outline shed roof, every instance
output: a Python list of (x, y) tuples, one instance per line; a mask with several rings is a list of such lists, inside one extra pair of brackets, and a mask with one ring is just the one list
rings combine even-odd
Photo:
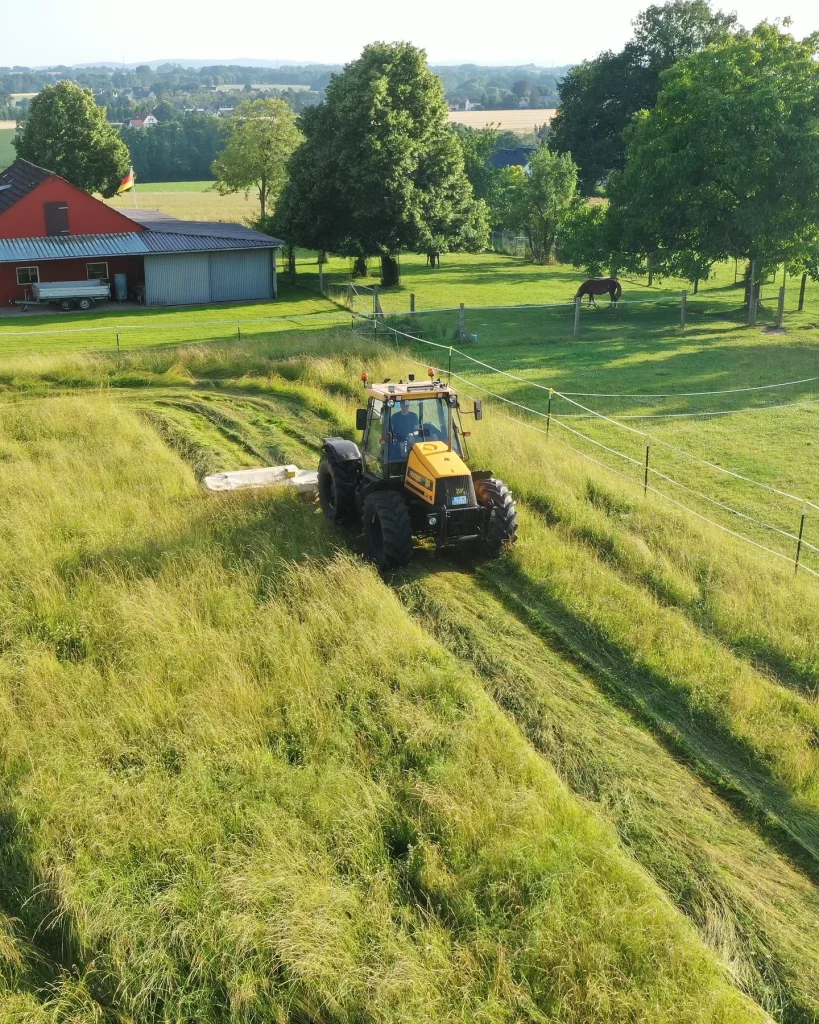
[(266, 235), (255, 233), (256, 238), (224, 237), (212, 235), (185, 235), (173, 232), (144, 231), (113, 234), (81, 235), (31, 238), (0, 239), (0, 263), (80, 258), (90, 258), (177, 253), (281, 248), (283, 242)]
[(54, 172), (42, 168), (24, 159), (19, 159), (0, 174), (0, 213), (4, 212), (38, 186), (52, 176)]

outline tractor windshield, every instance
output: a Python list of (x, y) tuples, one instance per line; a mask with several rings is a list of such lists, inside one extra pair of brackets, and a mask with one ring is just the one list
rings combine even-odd
[[(440, 441), (450, 444), (450, 410), (446, 398), (417, 398), (399, 399), (391, 409), (387, 427), (389, 440), (389, 462), (406, 459), (413, 444), (420, 441)], [(451, 446), (458, 454), (462, 454), (459, 433), (453, 424)]]

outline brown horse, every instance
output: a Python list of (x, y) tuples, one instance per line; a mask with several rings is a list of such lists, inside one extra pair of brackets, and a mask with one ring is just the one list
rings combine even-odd
[(603, 278), (594, 278), (584, 281), (576, 293), (575, 299), (581, 298), (585, 295), (588, 296), (589, 304), (597, 305), (593, 298), (596, 296), (608, 293), (610, 297), (610, 305), (616, 304), (622, 295), (622, 288), (619, 282), (616, 278), (608, 277)]

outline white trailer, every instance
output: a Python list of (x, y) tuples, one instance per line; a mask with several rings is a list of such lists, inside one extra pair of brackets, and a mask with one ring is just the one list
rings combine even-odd
[(75, 308), (85, 311), (92, 309), (97, 301), (110, 298), (110, 284), (99, 280), (87, 280), (83, 281), (33, 283), (31, 287), (32, 296), (14, 302), (25, 311), (29, 305), (56, 304), (60, 310), (69, 311)]

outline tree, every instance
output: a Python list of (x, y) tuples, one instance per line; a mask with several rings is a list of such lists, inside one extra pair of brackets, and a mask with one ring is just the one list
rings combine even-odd
[(55, 172), (76, 186), (88, 192), (98, 192), (107, 197), (113, 195), (130, 167), (130, 154), (114, 127), (106, 123), (104, 108), (96, 106), (91, 92), (66, 80), (52, 86), (47, 86), (31, 101), (25, 121), (13, 142), (18, 156)]
[(157, 105), (152, 112), (159, 122), (165, 122), (173, 120), (179, 116), (179, 112), (167, 100), (163, 99)]
[(424, 52), (406, 43), (391, 44), (377, 43), (366, 47), (359, 59), (348, 66), (327, 85), (325, 103), (305, 110), (301, 117), (305, 142), (294, 154), (274, 226), (277, 233), (299, 245), (362, 259), (380, 256), (384, 282), (396, 281), (394, 254), (404, 251), (435, 253), (482, 246), (486, 240), (485, 208), (475, 198), (466, 174), (462, 149), (447, 123), (447, 108), (440, 80), (427, 69)]
[(607, 51), (594, 59), (575, 66), (558, 85), (560, 100), (557, 113), (550, 126), (550, 145), (558, 151), (571, 153), (578, 165), (580, 186), (585, 195), (593, 194), (613, 170), (622, 169), (625, 163), (624, 131), (637, 111), (653, 107), (660, 88), (660, 75), (680, 58), (724, 37), (735, 25), (735, 16), (712, 12), (707, 0), (673, 0), (665, 5), (648, 7), (634, 22), (634, 38), (618, 53)]
[(801, 42), (765, 22), (749, 34), (731, 37), (679, 62), (665, 74), (655, 110), (641, 113), (629, 131), (626, 170), (611, 183), (611, 214), (628, 251), (652, 255), (655, 267), (700, 276), (714, 261), (735, 257), (764, 262), (804, 263), (819, 241), (819, 137), (816, 132), (816, 112), (819, 108), (819, 33)]
[(612, 255), (606, 218), (607, 210), (603, 204), (579, 200), (570, 207), (564, 219), (557, 247), (557, 258), (559, 262), (582, 268), (589, 277), (601, 276), (612, 267)]
[(507, 195), (508, 213), (505, 224), (526, 234), (535, 262), (548, 263), (553, 259), (558, 235), (577, 195), (577, 168), (568, 154), (556, 154), (544, 146), (532, 158), (527, 169), (511, 168), (507, 179), (512, 187)]
[(216, 189), (223, 195), (244, 191), (246, 195), (254, 188), (259, 198), (261, 219), (267, 216), (268, 206), (275, 204), (287, 178), (287, 163), (302, 138), (296, 125), (294, 114), (286, 103), (277, 99), (258, 99), (240, 103), (227, 125), (225, 147), (213, 165), (213, 171), (216, 176)]

